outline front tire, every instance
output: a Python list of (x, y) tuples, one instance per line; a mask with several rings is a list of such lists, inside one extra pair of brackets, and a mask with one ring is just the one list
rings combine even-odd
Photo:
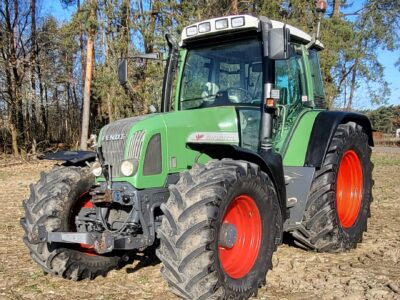
[(84, 196), (95, 181), (88, 168), (68, 167), (57, 167), (47, 173), (42, 173), (39, 182), (30, 186), (31, 193), (29, 199), (23, 202), (25, 216), (20, 221), (25, 233), (23, 240), (27, 247), (33, 260), (47, 273), (60, 276), (67, 279), (78, 280), (87, 278), (92, 279), (99, 275), (105, 276), (109, 271), (120, 267), (123, 263), (122, 255), (116, 255), (112, 253), (108, 255), (97, 255), (88, 247), (62, 243), (48, 243), (40, 240), (39, 231), (44, 229), (48, 232), (55, 231), (75, 231), (74, 224), (74, 218), (79, 208), (88, 205), (79, 201), (86, 201)]
[(367, 221), (370, 216), (370, 205), (372, 201), (372, 173), (373, 165), (370, 159), (371, 151), (368, 142), (368, 137), (361, 126), (353, 122), (339, 125), (330, 144), (327, 154), (320, 169), (315, 172), (304, 216), (300, 227), (292, 232), (296, 244), (302, 248), (322, 252), (333, 252), (344, 251), (355, 247), (362, 240), (363, 232), (367, 230)]
[(157, 254), (163, 264), (162, 273), (174, 293), (185, 299), (247, 299), (258, 292), (258, 288), (264, 284), (267, 271), (272, 268), (272, 256), (276, 248), (275, 240), (282, 232), (282, 220), (275, 189), (267, 174), (261, 172), (258, 166), (247, 162), (226, 159), (221, 161), (212, 161), (205, 165), (196, 165), (189, 171), (183, 172), (178, 183), (170, 186), (170, 197), (166, 204), (161, 205), (164, 217), (158, 232), (160, 244)]

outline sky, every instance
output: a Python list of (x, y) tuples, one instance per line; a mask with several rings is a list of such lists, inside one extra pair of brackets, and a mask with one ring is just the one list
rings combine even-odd
[[(387, 105), (400, 105), (400, 70), (395, 67), (395, 63), (400, 57), (400, 49), (393, 52), (381, 49), (378, 49), (378, 60), (382, 63), (385, 68), (384, 73), (385, 80), (389, 83), (391, 91), (391, 95), (388, 100)], [(64, 22), (68, 21), (76, 8), (73, 6), (68, 8), (64, 8), (59, 0), (43, 0), (42, 5), (42, 14), (54, 15), (59, 21)], [(354, 105), (356, 109), (369, 109), (378, 107), (380, 105), (372, 105), (369, 100), (367, 92), (365, 87), (361, 86), (356, 92)], [(361, 7), (364, 0), (350, 0), (349, 2), (354, 4), (343, 12), (352, 12)]]

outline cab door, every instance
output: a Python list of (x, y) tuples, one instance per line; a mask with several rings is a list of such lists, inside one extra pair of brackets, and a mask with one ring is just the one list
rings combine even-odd
[(275, 150), (282, 153), (285, 146), (285, 142), (290, 131), (297, 119), (308, 104), (308, 92), (306, 76), (306, 67), (303, 55), (302, 46), (292, 43), (290, 47), (290, 57), (286, 60), (275, 60), (275, 83), (274, 88), (280, 90), (280, 100), (278, 101), (276, 118), (274, 128), (274, 146)]

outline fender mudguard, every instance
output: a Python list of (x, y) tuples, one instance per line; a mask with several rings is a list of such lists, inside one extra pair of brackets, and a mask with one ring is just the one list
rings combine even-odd
[(286, 205), (286, 191), (282, 159), (281, 155), (273, 151), (262, 151), (259, 153), (239, 147), (235, 145), (225, 144), (193, 143), (187, 143), (187, 146), (191, 149), (205, 154), (214, 159), (230, 158), (236, 160), (243, 160), (254, 163), (260, 166), (261, 170), (267, 173), (273, 182), (277, 192), (283, 220), (286, 220), (288, 216)]
[(54, 160), (60, 161), (64, 161), (63, 165), (70, 166), (81, 166), (85, 165), (86, 162), (91, 162), (95, 161), (96, 157), (96, 152), (88, 151), (58, 151), (58, 152), (47, 154), (43, 156), (39, 157), (39, 159)]
[(319, 168), (324, 160), (331, 140), (332, 139), (339, 124), (343, 124), (351, 121), (356, 123), (363, 127), (368, 137), (369, 146), (374, 146), (372, 134), (372, 127), (369, 119), (364, 115), (358, 113), (335, 111), (324, 111), (319, 113), (314, 122), (308, 146), (304, 166)]

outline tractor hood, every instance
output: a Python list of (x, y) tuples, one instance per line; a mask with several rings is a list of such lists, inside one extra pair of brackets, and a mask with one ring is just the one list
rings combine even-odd
[[(232, 107), (215, 107), (201, 109), (180, 111), (161, 114), (153, 114), (120, 120), (103, 127), (100, 133), (98, 144), (103, 154), (106, 164), (111, 165), (112, 181), (126, 181), (132, 184), (137, 189), (161, 187), (165, 185), (168, 174), (177, 173), (187, 169), (196, 162), (204, 163), (210, 158), (186, 147), (187, 142), (196, 143), (219, 143), (239, 144), (239, 140), (236, 109)], [(121, 164), (125, 160), (134, 161), (137, 171), (133, 176), (126, 177), (120, 172)]]

